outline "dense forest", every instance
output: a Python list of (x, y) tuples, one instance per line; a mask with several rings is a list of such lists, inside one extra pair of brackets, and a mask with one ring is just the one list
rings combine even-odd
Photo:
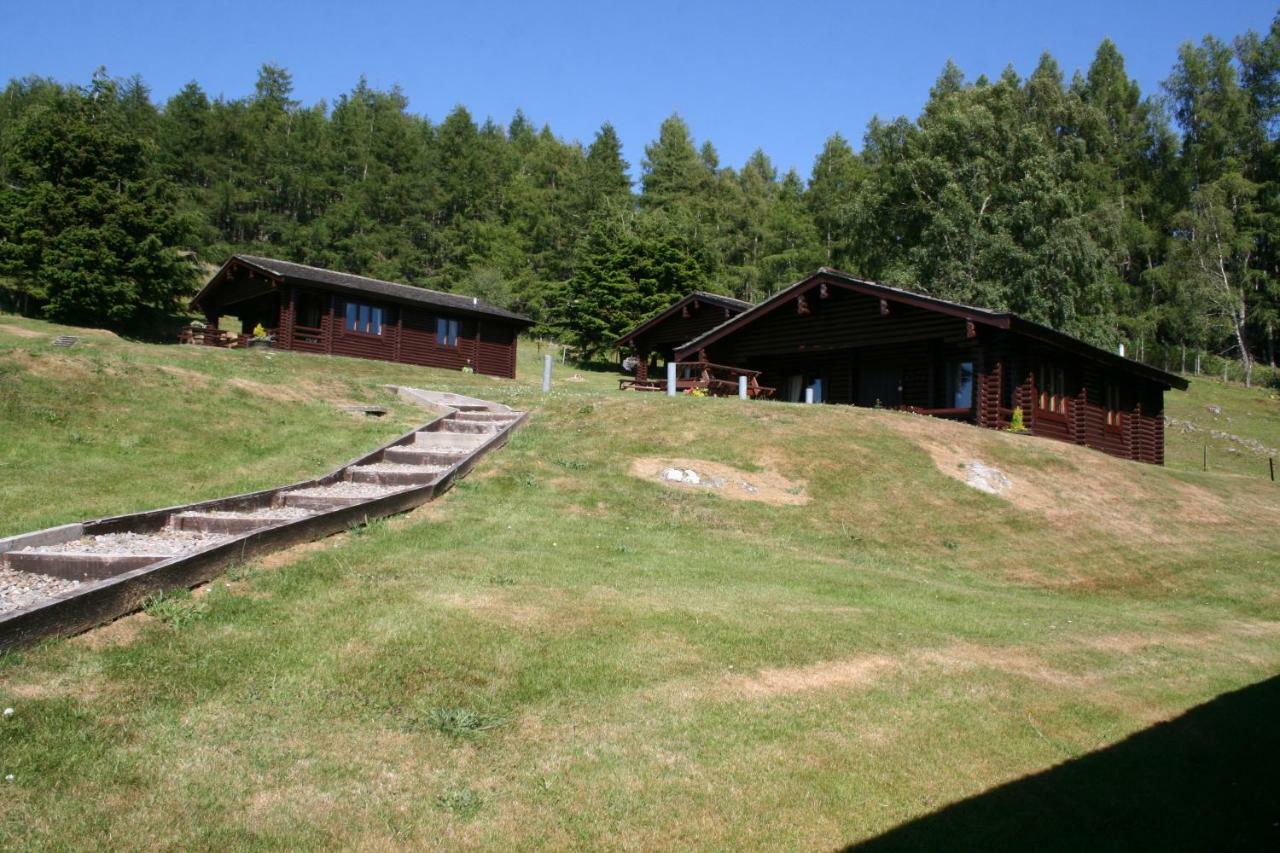
[(1280, 15), (1267, 33), (1183, 45), (1160, 92), (1140, 93), (1115, 45), (1105, 40), (1088, 68), (1069, 78), (1049, 54), (1025, 80), (1010, 68), (996, 79), (969, 79), (947, 63), (918, 118), (872, 119), (858, 149), (839, 133), (827, 139), (808, 176), (778, 170), (759, 149), (739, 168), (722, 164), (711, 141), (697, 142), (680, 116), (668, 117), (644, 151), (635, 187), (616, 132), (606, 123), (588, 144), (564, 140), (519, 112), (505, 126), (458, 107), (438, 122), (410, 112), (405, 94), (359, 84), (332, 103), (300, 104), (286, 69), (266, 64), (251, 96), (212, 99), (194, 82), (158, 106), (141, 79), (117, 80), (100, 71), (85, 87), (33, 77), (11, 81), (0, 97), (0, 304), (57, 319), (135, 329), (158, 313), (173, 315), (198, 285), (203, 266), (245, 251), (477, 296), (533, 315), (541, 333), (560, 338), (591, 358), (637, 320), (696, 287), (756, 301), (824, 265), (957, 301), (1010, 310), (1109, 348), (1125, 342), (1131, 354), (1179, 367), (1187, 351), (1234, 359), (1247, 377), (1255, 362), (1275, 364), (1280, 318)]

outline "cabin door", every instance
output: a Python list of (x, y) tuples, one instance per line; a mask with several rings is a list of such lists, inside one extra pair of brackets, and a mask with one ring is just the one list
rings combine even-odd
[(899, 407), (902, 402), (902, 373), (900, 365), (896, 362), (884, 360), (865, 360), (861, 363), (858, 373), (858, 385), (855, 401), (856, 405), (867, 407), (879, 406), (888, 408)]

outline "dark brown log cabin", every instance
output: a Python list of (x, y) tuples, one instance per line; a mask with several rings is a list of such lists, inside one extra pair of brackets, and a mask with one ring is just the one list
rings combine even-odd
[(236, 316), (247, 333), (260, 323), (271, 335), (275, 349), (385, 360), (452, 369), (473, 368), (477, 373), (514, 378), (518, 333), (533, 323), (528, 318), (468, 297), (261, 257), (237, 254), (228, 260), (194, 299), (191, 307), (204, 313), (209, 324), (215, 328), (221, 315)]
[(629, 349), (637, 359), (635, 378), (638, 383), (646, 382), (651, 374), (658, 378), (657, 369), (674, 360), (676, 348), (749, 309), (752, 303), (720, 295), (697, 291), (686, 296), (642, 323), (619, 338), (616, 345), (621, 349)]
[(906, 409), (996, 429), (1008, 427), (1014, 408), (1021, 408), (1025, 426), (1031, 433), (1092, 447), (1114, 455), (1154, 464), (1164, 464), (1163, 393), (1170, 388), (1187, 389), (1186, 379), (1125, 358), (1012, 314), (962, 305), (866, 281), (824, 267), (815, 274), (681, 346), (675, 354), (680, 361), (706, 361), (761, 371), (760, 384), (777, 387), (777, 399), (799, 401), (813, 387), (815, 401)]

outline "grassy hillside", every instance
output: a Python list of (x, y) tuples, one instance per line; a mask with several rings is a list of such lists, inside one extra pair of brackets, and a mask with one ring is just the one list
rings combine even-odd
[[(148, 470), (167, 454), (187, 460), (216, 455), (199, 484), (215, 494), (336, 462), (395, 428), (356, 420), (307, 399), (271, 406), (231, 385), (237, 379), (369, 400), (385, 380), (456, 389), (537, 407), (531, 423), (445, 498), (410, 515), (240, 568), (195, 594), (82, 636), (0, 659), (0, 703), (16, 712), (0, 722), (0, 774), (14, 774), (0, 801), (0, 842), (5, 846), (221, 847), (344, 846), (835, 848), (920, 820), (926, 842), (1007, 848), (1038, 831), (1042, 847), (1098, 847), (1094, 817), (1113, 814), (1124, 846), (1211, 845), (1223, 816), (1261, 789), (1265, 777), (1226, 758), (1274, 755), (1248, 726), (1195, 732), (1219, 765), (1139, 755), (1140, 784), (1119, 787), (1114, 764), (1096, 770), (1099, 751), (1225, 693), (1265, 682), (1280, 672), (1280, 488), (1258, 477), (1190, 464), (1191, 444), (1172, 444), (1169, 470), (1123, 462), (1080, 448), (891, 412), (617, 394), (608, 376), (585, 374), (542, 398), (532, 351), (515, 383), (365, 362), (141, 347), (104, 338), (41, 376), (26, 345), (1, 335), (6, 386), (69, 419), (44, 429), (11, 406), (3, 416), (27, 437), (1, 440), (7, 467), (37, 453), (71, 477), (69, 430), (90, 434), (116, 494), (79, 494), (74, 512), (50, 489), (15, 495), (4, 467), (4, 523), (12, 528), (182, 498), (191, 486)], [(235, 448), (233, 421), (192, 416), (186, 441), (160, 430), (159, 413), (127, 453), (109, 430), (173, 399), (188, 403), (215, 393), (214, 413), (245, 406), (302, 442), (275, 441), (266, 426), (249, 426), (269, 462)], [(1034, 786), (996, 804), (980, 839), (957, 835), (951, 811), (935, 836), (928, 818), (953, 803), (1059, 765), (1087, 775), (1084, 787)], [(56, 377), (84, 360), (139, 377), (127, 394), (88, 369), (96, 415), (83, 426)], [(652, 473), (680, 460), (758, 484), (755, 495), (662, 483)], [(1267, 436), (1277, 402), (1222, 388), (1223, 414)], [(961, 467), (974, 458), (1000, 468), (1013, 483), (1006, 498), (965, 486)], [(1159, 800), (1162, 820), (1146, 825), (1132, 797)], [(168, 383), (164, 368), (176, 366), (211, 378)], [(1173, 400), (1188, 419), (1203, 399)]]
[(1280, 466), (1280, 391), (1273, 389), (1247, 389), (1236, 383), (1226, 383), (1207, 377), (1193, 377), (1188, 392), (1171, 392), (1166, 395), (1167, 415), (1172, 419), (1167, 429), (1167, 464), (1172, 467), (1199, 470), (1204, 466), (1206, 453), (1209, 470), (1258, 477), (1270, 477), (1266, 458), (1273, 455)]
[[(422, 408), (399, 403), (382, 385), (424, 383), (503, 398), (527, 392), (528, 385), (372, 361), (307, 357), (288, 353), (134, 344), (102, 331), (75, 329), (0, 314), (0, 506), (0, 536), (69, 521), (157, 507), (270, 486), (323, 472), (425, 419)], [(380, 403), (393, 411), (382, 419), (355, 417), (336, 408), (339, 402)], [(520, 373), (541, 376), (535, 346), (521, 350)], [(71, 349), (52, 348), (51, 340), (59, 334), (77, 334), (82, 340)]]

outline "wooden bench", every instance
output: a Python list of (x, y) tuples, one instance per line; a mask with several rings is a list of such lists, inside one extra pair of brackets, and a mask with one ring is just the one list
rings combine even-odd
[[(760, 372), (706, 362), (682, 362), (677, 364), (678, 377), (676, 381), (677, 393), (687, 393), (695, 389), (701, 389), (711, 396), (734, 396), (739, 393), (739, 376), (747, 376), (747, 396), (752, 399), (766, 399), (774, 396), (776, 389), (758, 384)], [(624, 376), (619, 381), (619, 390), (654, 391), (666, 391), (666, 380), (641, 380)]]

